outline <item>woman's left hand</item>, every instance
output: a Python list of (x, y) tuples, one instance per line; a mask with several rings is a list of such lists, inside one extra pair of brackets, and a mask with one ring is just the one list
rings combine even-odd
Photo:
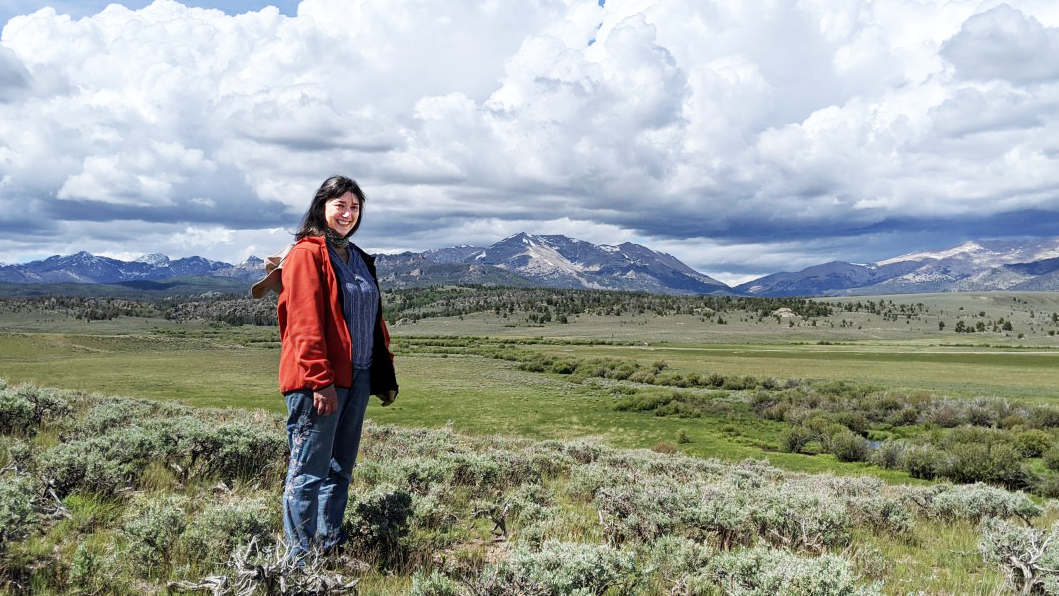
[(397, 396), (397, 390), (389, 390), (384, 393), (376, 395), (380, 398), (382, 407), (388, 406), (394, 402)]

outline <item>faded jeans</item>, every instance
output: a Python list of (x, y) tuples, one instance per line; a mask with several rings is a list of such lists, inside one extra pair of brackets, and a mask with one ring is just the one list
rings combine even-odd
[(290, 458), (283, 496), (283, 523), (290, 556), (298, 559), (314, 547), (328, 550), (345, 541), (342, 523), (348, 497), (348, 491), (358, 451), (364, 416), (369, 397), (370, 378), (368, 369), (354, 369), (352, 388), (336, 388), (337, 406), (335, 413), (321, 417), (313, 406), (313, 391), (297, 390), (284, 395), (288, 409), (287, 430)]

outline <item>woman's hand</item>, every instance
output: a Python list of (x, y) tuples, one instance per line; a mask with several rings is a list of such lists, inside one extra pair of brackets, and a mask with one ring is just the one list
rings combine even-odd
[(317, 412), (321, 416), (327, 416), (335, 412), (337, 408), (337, 395), (334, 386), (331, 385), (318, 391), (314, 391), (314, 406)]
[(379, 399), (380, 397), (382, 407), (388, 406), (393, 403), (397, 396), (397, 390), (389, 390), (385, 392), (378, 394)]

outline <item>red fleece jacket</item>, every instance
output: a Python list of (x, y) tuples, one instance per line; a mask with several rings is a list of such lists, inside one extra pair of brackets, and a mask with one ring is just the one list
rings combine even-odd
[[(350, 387), (352, 382), (352, 344), (348, 327), (342, 313), (341, 297), (337, 277), (332, 268), (326, 244), (322, 237), (307, 237), (298, 242), (287, 256), (282, 269), (282, 286), (277, 309), (282, 344), (279, 371), (280, 390), (284, 393), (299, 389), (319, 390), (328, 386)], [(381, 298), (376, 321), (371, 374), (371, 394), (378, 394), (397, 387), (392, 360), (394, 356), (388, 351), (389, 335), (382, 317)], [(373, 258), (351, 244), (351, 249), (359, 250), (377, 284)]]

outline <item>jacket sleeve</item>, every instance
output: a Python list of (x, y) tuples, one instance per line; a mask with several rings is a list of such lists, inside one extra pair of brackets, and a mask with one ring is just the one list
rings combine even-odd
[(391, 341), (389, 332), (387, 324), (384, 318), (381, 321), (382, 333), (384, 341), (384, 345), (388, 353), (390, 360), (393, 361), (395, 357), (393, 353), (389, 348)]
[(334, 384), (334, 372), (329, 361), (324, 335), (326, 308), (324, 290), (324, 281), (321, 277), (322, 268), (314, 251), (295, 248), (290, 252), (284, 265), (282, 274), (283, 292), (287, 293), (287, 316), (285, 344), (284, 348), (290, 350), (298, 378), (304, 380), (304, 387), (316, 390)]

